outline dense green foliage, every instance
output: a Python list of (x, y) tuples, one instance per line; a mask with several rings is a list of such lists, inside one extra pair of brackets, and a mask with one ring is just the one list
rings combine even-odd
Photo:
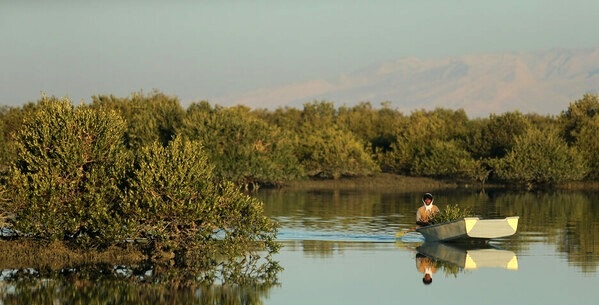
[(449, 222), (463, 218), (467, 217), (471, 217), (475, 216), (472, 211), (468, 208), (460, 208), (457, 204), (451, 205), (448, 204), (437, 213), (428, 223), (435, 224), (444, 223)]
[(201, 102), (190, 106), (183, 121), (180, 134), (188, 139), (200, 141), (210, 158), (210, 162), (215, 168), (215, 175), (222, 180), (229, 180), (256, 191), (261, 185), (277, 185), (304, 175), (293, 150), (295, 141), (293, 134), (276, 126), (272, 126), (243, 107), (224, 108), (220, 107), (212, 107), (206, 102)]
[(569, 108), (561, 114), (559, 118), (560, 128), (562, 135), (569, 145), (577, 147), (588, 162), (589, 173), (588, 178), (595, 180), (599, 179), (599, 99), (597, 95), (585, 94), (582, 99), (570, 104)]
[[(275, 224), (263, 215), (261, 202), (244, 194), (233, 183), (214, 178), (213, 169), (200, 143), (184, 140), (180, 137), (171, 138), (165, 145), (158, 140), (134, 150), (126, 148), (127, 123), (118, 112), (105, 107), (73, 106), (69, 100), (44, 97), (24, 119), (14, 136), (16, 155), (3, 179), (3, 197), (2, 211), (3, 219), (19, 236), (47, 240), (60, 240), (81, 248), (105, 247), (125, 241), (144, 241), (139, 245), (151, 255), (172, 256), (178, 263), (193, 255), (212, 255), (231, 264), (236, 260), (225, 260), (263, 249), (269, 254), (277, 251)], [(251, 255), (252, 259), (259, 259), (258, 255)]]
[(569, 147), (563, 139), (558, 136), (556, 130), (543, 130), (532, 128), (527, 130), (525, 134), (517, 137), (513, 149), (503, 158), (497, 161), (495, 169), (498, 177), (504, 180), (518, 184), (522, 184), (528, 188), (532, 188), (539, 185), (553, 185), (569, 181), (575, 181), (584, 178), (588, 170), (588, 165), (576, 148)]
[(133, 94), (129, 97), (123, 98), (118, 98), (112, 95), (108, 96), (101, 95), (92, 97), (92, 106), (96, 108), (117, 110), (126, 120), (128, 125), (125, 134), (125, 142), (128, 147), (133, 150), (139, 149), (156, 141), (166, 145), (176, 133), (176, 129), (180, 126), (185, 113), (177, 98), (170, 97), (158, 92), (154, 92), (148, 96), (141, 94)]
[(368, 175), (379, 171), (379, 167), (375, 162), (368, 146), (371, 146), (367, 140), (359, 138), (350, 128), (351, 121), (346, 120), (334, 107), (332, 103), (324, 102), (306, 103), (302, 112), (295, 109), (280, 109), (273, 113), (260, 113), (265, 120), (284, 130), (290, 131), (292, 136), (296, 137), (294, 152), (306, 175), (311, 178), (330, 178), (337, 179), (343, 177), (347, 177)]
[[(369, 175), (380, 172), (485, 183), (489, 181), (531, 188), (556, 185), (570, 181), (599, 179), (599, 118), (596, 114), (599, 108), (597, 95), (587, 94), (573, 103), (557, 117), (515, 112), (492, 114), (487, 118), (469, 119), (463, 110), (436, 109), (432, 110), (418, 110), (406, 115), (390, 108), (387, 102), (377, 109), (367, 102), (351, 107), (335, 108), (332, 102), (318, 101), (305, 104), (303, 109), (281, 108), (272, 111), (264, 109), (253, 110), (242, 106), (224, 107), (213, 105), (205, 101), (193, 103), (184, 110), (176, 97), (170, 97), (156, 91), (148, 95), (137, 93), (125, 98), (110, 96), (93, 97), (91, 105), (76, 107), (92, 112), (110, 113), (114, 111), (125, 121), (122, 154), (137, 160), (144, 148), (158, 143), (165, 148), (176, 137), (200, 142), (216, 181), (231, 181), (239, 186), (255, 190), (263, 186), (277, 186), (291, 180), (310, 178), (326, 179)], [(0, 144), (0, 169), (2, 185), (6, 185), (9, 165), (18, 163), (18, 145), (26, 139), (18, 136), (36, 114), (43, 103), (39, 101), (19, 108), (3, 107), (0, 112)]]
[(579, 149), (584, 159), (587, 160), (589, 173), (588, 178), (592, 180), (599, 180), (599, 114), (587, 122), (580, 130), (579, 136), (575, 146)]
[[(276, 225), (264, 215), (260, 201), (241, 192), (242, 188), (255, 190), (263, 186), (278, 186), (295, 179), (336, 179), (355, 176), (367, 176), (379, 172), (484, 183), (488, 181), (526, 188), (551, 187), (570, 181), (599, 179), (599, 102), (596, 95), (584, 95), (556, 117), (512, 112), (470, 120), (463, 110), (417, 110), (406, 116), (384, 104), (378, 109), (366, 103), (336, 109), (330, 102), (307, 103), (303, 109), (283, 108), (272, 110), (214, 106), (206, 102), (193, 103), (186, 109), (182, 108), (177, 98), (154, 92), (148, 95), (136, 94), (123, 98), (104, 96), (94, 97), (91, 104), (75, 106), (67, 99), (42, 97), (37, 103), (0, 108), (0, 225), (12, 228), (19, 237), (64, 241), (79, 248), (104, 247), (130, 240), (151, 259), (186, 269), (181, 273), (170, 273), (168, 267), (156, 275), (183, 281), (201, 278), (208, 282), (218, 281), (215, 270), (222, 270), (224, 282), (239, 283), (256, 280), (238, 271), (255, 266), (259, 281), (267, 282), (280, 268), (269, 254), (277, 252)], [(449, 206), (440, 216), (467, 216)], [(343, 203), (370, 211), (361, 201)], [(525, 213), (509, 211), (516, 215)]]
[[(151, 95), (134, 94), (130, 97), (99, 96), (93, 98), (92, 109), (116, 109), (126, 121), (125, 142), (127, 148), (134, 152), (157, 141), (164, 146), (177, 134), (202, 142), (217, 177), (254, 189), (264, 185), (280, 185), (290, 180), (306, 177), (329, 178), (367, 175), (381, 171), (405, 175), (484, 181), (490, 180), (518, 185), (524, 185), (536, 180), (551, 184), (581, 177), (565, 175), (556, 179), (520, 179), (522, 172), (509, 177), (504, 174), (506, 166), (496, 168), (514, 147), (516, 139), (532, 128), (557, 128), (559, 132), (551, 136), (564, 139), (569, 147), (579, 151), (587, 161), (586, 179), (598, 179), (598, 159), (596, 145), (597, 125), (595, 115), (598, 103), (596, 95), (587, 95), (575, 102), (557, 118), (511, 112), (469, 121), (463, 110), (436, 109), (432, 111), (418, 110), (407, 116), (389, 108), (388, 104), (377, 110), (368, 103), (336, 109), (330, 102), (315, 102), (306, 104), (303, 109), (281, 108), (274, 111), (252, 110), (242, 107), (225, 108), (211, 105), (207, 102), (194, 103), (184, 112), (177, 99), (154, 91)], [(3, 145), (2, 164), (5, 167), (15, 155), (10, 135), (18, 129), (22, 120), (38, 106), (29, 104), (22, 109), (2, 108)]]
[(125, 121), (114, 112), (104, 112), (96, 111), (84, 106), (75, 108), (68, 100), (58, 100), (51, 98), (43, 98), (34, 112), (24, 118), (22, 127), (15, 135), (16, 157), (10, 168), (7, 181), (10, 203), (7, 211), (18, 216), (14, 218), (14, 229), (40, 238), (53, 240), (62, 239), (76, 240), (80, 244), (93, 245), (109, 243), (120, 237), (119, 193), (130, 161), (130, 154), (122, 143), (122, 135), (126, 127)]
[[(465, 181), (491, 181), (524, 188), (551, 187), (567, 182), (599, 179), (599, 104), (597, 96), (588, 94), (573, 102), (558, 117), (512, 112), (470, 120), (463, 110), (418, 110), (406, 116), (384, 104), (379, 110), (366, 103), (336, 109), (331, 102), (308, 102), (303, 109), (281, 108), (274, 110), (214, 106), (206, 102), (196, 102), (184, 110), (177, 98), (154, 92), (149, 95), (136, 94), (123, 98), (108, 96), (93, 97), (92, 103), (75, 106), (70, 100), (44, 96), (37, 102), (18, 107), (0, 107), (0, 224), (12, 228), (19, 237), (64, 241), (79, 248), (104, 247), (125, 241), (133, 241), (155, 259), (172, 257), (178, 265), (198, 263), (196, 270), (208, 270), (226, 264), (228, 270), (237, 270), (262, 258), (268, 262), (259, 273), (270, 274), (278, 268), (268, 257), (261, 258), (255, 250), (276, 253), (276, 225), (263, 215), (261, 202), (240, 192), (243, 188), (255, 190), (263, 186), (278, 186), (295, 179), (337, 179), (345, 177), (366, 176), (379, 172)], [(198, 256), (209, 257), (209, 261), (190, 259)]]
[(218, 244), (218, 251), (229, 254), (242, 255), (247, 249), (256, 248), (258, 242), (264, 245), (258, 248), (276, 251), (277, 246), (275, 242), (276, 226), (263, 215), (261, 201), (243, 194), (231, 183), (218, 183), (214, 181), (211, 167), (200, 143), (185, 141), (177, 137), (166, 148), (157, 143), (144, 148), (138, 156), (134, 177), (127, 195), (124, 211), (128, 218), (127, 226), (133, 233), (133, 238), (146, 238), (152, 241), (151, 248), (166, 251), (174, 251), (182, 256), (201, 247), (204, 256), (211, 246)]
[(472, 139), (473, 143), (469, 146), (475, 157), (486, 158), (503, 158), (514, 146), (516, 137), (523, 134), (527, 129), (531, 127), (531, 123), (530, 119), (518, 112), (509, 112), (499, 115), (491, 114), (488, 120), (483, 121), (481, 125), (474, 130), (475, 135)]

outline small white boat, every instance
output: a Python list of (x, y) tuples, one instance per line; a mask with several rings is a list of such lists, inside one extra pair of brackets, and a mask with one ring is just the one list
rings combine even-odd
[(512, 251), (500, 249), (487, 245), (481, 247), (463, 246), (456, 244), (438, 243), (434, 242), (432, 243), (427, 242), (416, 248), (416, 251), (428, 257), (447, 262), (466, 270), (472, 269), (489, 268), (500, 268), (510, 270), (518, 270), (518, 260), (516, 254)]
[(431, 225), (416, 228), (416, 231), (422, 234), (425, 238), (427, 242), (485, 242), (491, 239), (501, 238), (511, 236), (516, 233), (518, 224), (519, 216), (513, 216), (502, 219), (480, 219), (477, 217), (471, 217), (463, 218), (450, 222)]

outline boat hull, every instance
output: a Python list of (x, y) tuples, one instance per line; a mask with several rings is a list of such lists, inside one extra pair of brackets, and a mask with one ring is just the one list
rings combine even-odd
[(516, 254), (511, 251), (496, 248), (487, 244), (475, 246), (476, 245), (466, 245), (446, 243), (426, 242), (415, 249), (419, 252), (426, 256), (449, 263), (463, 269), (496, 268), (500, 268), (514, 270), (518, 270), (518, 260)]
[(442, 242), (485, 242), (492, 239), (507, 237), (516, 234), (519, 216), (514, 216), (501, 219), (480, 219), (476, 217), (470, 217), (464, 218), (450, 222), (420, 227), (415, 230), (424, 236), (427, 241)]

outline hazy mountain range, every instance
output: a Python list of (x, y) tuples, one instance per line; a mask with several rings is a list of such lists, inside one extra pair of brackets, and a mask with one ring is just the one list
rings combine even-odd
[(407, 114), (416, 109), (432, 109), (439, 107), (454, 109), (463, 108), (470, 117), (488, 116), (491, 112), (497, 114), (517, 110), (524, 113), (557, 114), (568, 108), (569, 103), (581, 98), (584, 93), (599, 93), (599, 48), (592, 49), (553, 49), (544, 51), (469, 55), (458, 57), (431, 59), (406, 58), (377, 64), (330, 80), (316, 80), (290, 84), (278, 87), (261, 89), (220, 98), (228, 104), (242, 104), (255, 108), (272, 108), (288, 106), (301, 108), (304, 103), (323, 100), (334, 102), (336, 106), (351, 106), (362, 101), (369, 101), (377, 108), (381, 102), (387, 101), (391, 103), (391, 107)]

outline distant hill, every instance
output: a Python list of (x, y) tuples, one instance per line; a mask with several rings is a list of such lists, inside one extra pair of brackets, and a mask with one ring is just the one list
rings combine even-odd
[(375, 106), (379, 106), (381, 102), (388, 101), (392, 107), (408, 114), (415, 109), (431, 109), (438, 107), (453, 109), (463, 108), (470, 117), (488, 116), (491, 112), (497, 114), (517, 110), (524, 113), (557, 114), (568, 108), (569, 103), (580, 98), (586, 93), (599, 93), (599, 48), (570, 50), (566, 49), (554, 49), (545, 51), (470, 55), (458, 57), (424, 60), (416, 58), (406, 58), (379, 64), (345, 75), (333, 80), (317, 80), (258, 90), (222, 98), (228, 104), (242, 104), (255, 108), (274, 108), (281, 106), (301, 107), (304, 103), (316, 100), (324, 100), (334, 102), (336, 106), (346, 105), (351, 106), (362, 101), (369, 101)]

